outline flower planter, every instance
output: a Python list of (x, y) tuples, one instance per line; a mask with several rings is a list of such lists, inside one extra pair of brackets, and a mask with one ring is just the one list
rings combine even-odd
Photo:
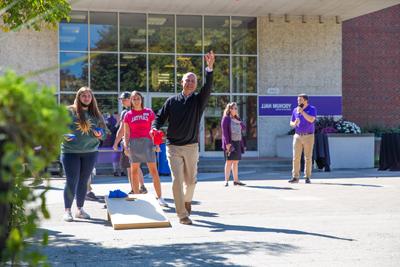
[(354, 168), (374, 168), (374, 153), (375, 139), (374, 134), (328, 134), (329, 146), (331, 162), (331, 169)]

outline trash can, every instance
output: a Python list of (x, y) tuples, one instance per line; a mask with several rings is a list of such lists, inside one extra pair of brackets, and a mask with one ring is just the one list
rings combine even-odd
[(161, 150), (158, 154), (158, 169), (159, 175), (163, 175), (167, 176), (171, 174), (170, 167), (169, 169), (168, 161), (166, 155), (166, 147), (165, 143), (162, 143), (160, 146), (160, 150)]

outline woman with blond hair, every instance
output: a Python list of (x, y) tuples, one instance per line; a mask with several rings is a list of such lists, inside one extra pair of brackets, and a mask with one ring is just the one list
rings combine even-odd
[(89, 87), (81, 87), (77, 93), (73, 105), (68, 106), (68, 110), (72, 121), (70, 125), (71, 134), (66, 135), (64, 142), (61, 145), (61, 159), (66, 175), (66, 182), (64, 190), (64, 201), (65, 209), (64, 220), (69, 222), (73, 220), (71, 210), (72, 202), (76, 196), (77, 211), (75, 217), (82, 219), (90, 219), (90, 215), (83, 210), (88, 181), (92, 172), (97, 159), (100, 140), (104, 140), (106, 136), (105, 132), (106, 126), (105, 122), (98, 108), (96, 99), (92, 91)]
[(244, 124), (241, 120), (238, 114), (238, 110), (237, 103), (232, 102), (227, 104), (225, 109), (223, 115), (221, 123), (222, 135), (222, 149), (223, 149), (226, 161), (225, 166), (225, 186), (229, 186), (228, 182), (230, 177), (231, 170), (232, 172), (234, 181), (233, 184), (235, 185), (244, 186), (245, 184), (239, 181), (238, 174), (238, 164), (241, 159), (241, 155), (245, 150), (244, 138), (243, 140), (242, 132), (245, 128)]
[[(157, 196), (158, 201), (161, 206), (169, 207), (168, 205), (162, 197), (160, 180), (156, 164), (156, 158), (155, 151), (153, 148), (153, 138), (150, 134), (152, 122), (155, 120), (155, 113), (149, 108), (144, 108), (144, 99), (141, 93), (137, 91), (133, 91), (131, 95), (131, 110), (127, 112), (124, 118), (124, 150), (130, 161), (131, 169), (131, 183), (133, 194), (139, 194), (139, 173), (140, 165), (142, 162), (147, 164), (149, 171), (153, 179), (153, 183)], [(159, 151), (159, 146), (155, 149)]]

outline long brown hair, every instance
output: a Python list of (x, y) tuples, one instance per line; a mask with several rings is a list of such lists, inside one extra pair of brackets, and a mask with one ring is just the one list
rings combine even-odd
[(131, 102), (131, 109), (134, 109), (133, 101), (133, 97), (136, 95), (138, 95), (141, 99), (141, 108), (144, 109), (144, 98), (142, 94), (138, 91), (134, 90), (136, 91), (132, 91), (130, 100)]
[[(231, 117), (231, 109), (235, 106), (237, 107), (238, 106), (236, 102), (231, 102), (227, 104), (224, 110), (223, 115), (223, 116), (227, 116)], [(238, 119), (236, 120), (241, 120), (239, 116), (237, 115), (234, 116), (234, 118)]]
[(92, 100), (88, 107), (88, 113), (99, 120), (99, 123), (102, 128), (105, 128), (106, 126), (104, 119), (98, 107), (96, 98), (95, 97), (92, 90), (88, 87), (84, 86), (79, 89), (76, 94), (73, 105), (70, 105), (68, 108), (72, 109), (75, 112), (79, 123), (82, 127), (84, 123), (85, 125), (85, 120), (83, 106), (80, 100), (80, 96), (85, 92), (89, 92), (92, 96)]

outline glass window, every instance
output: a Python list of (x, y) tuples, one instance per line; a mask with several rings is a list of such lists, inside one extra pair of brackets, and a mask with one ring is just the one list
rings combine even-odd
[(246, 125), (245, 137), (247, 150), (250, 151), (257, 151), (257, 96), (234, 96), (233, 101), (237, 103), (238, 107), (238, 111), (239, 115)]
[(198, 87), (202, 87), (202, 56), (192, 56), (178, 55), (177, 58), (177, 91), (179, 92), (182, 90), (181, 81), (184, 74), (188, 72), (192, 72), (196, 74), (198, 81)]
[(152, 14), (148, 16), (148, 32), (149, 52), (168, 52), (173, 53), (175, 50), (175, 32), (174, 30), (175, 24), (173, 15), (164, 15)]
[(257, 57), (237, 56), (232, 56), (232, 87), (234, 93), (257, 93)]
[(118, 77), (117, 58), (117, 54), (109, 54), (91, 53), (90, 60), (91, 67), (90, 84), (91, 89), (95, 91), (105, 91), (118, 92)]
[(157, 92), (175, 92), (175, 85), (174, 87), (175, 82), (174, 71), (175, 67), (174, 60), (174, 56), (166, 55), (149, 55), (149, 87), (150, 91)]
[(97, 94), (94, 90), (96, 101), (97, 99), (98, 106), (100, 111), (106, 119), (111, 115), (115, 114), (113, 113), (118, 113), (118, 94), (106, 94), (108, 95), (101, 94)]
[(88, 51), (88, 12), (81, 12), (73, 11), (70, 15), (70, 22), (65, 21), (67, 20), (62, 20), (59, 25), (59, 34), (60, 50), (77, 51)]
[(146, 55), (124, 54), (120, 54), (120, 91), (131, 91), (136, 90), (141, 91), (145, 91), (147, 90)]
[(83, 86), (88, 86), (88, 60), (87, 53), (76, 53), (60, 52), (60, 91), (76, 91)]
[(119, 18), (120, 22), (120, 51), (129, 52), (146, 52), (146, 14), (135, 14), (121, 13)]
[(202, 16), (176, 16), (177, 31), (176, 36), (177, 34), (177, 53), (202, 53)]
[(230, 89), (230, 81), (229, 83), (230, 78), (229, 61), (229, 57), (225, 56), (218, 56), (215, 63), (214, 68), (214, 81), (213, 92), (217, 92), (220, 93), (225, 92), (229, 93)]
[(99, 12), (90, 12), (90, 46), (91, 50), (100, 51), (117, 51), (117, 13)]
[(230, 54), (230, 44), (229, 46), (230, 34), (229, 17), (211, 16), (204, 16), (204, 51), (207, 52), (213, 50), (217, 54)]
[(231, 23), (232, 25), (232, 44), (233, 54), (257, 54), (257, 18), (253, 17), (232, 17)]
[(222, 139), (221, 120), (225, 107), (229, 102), (229, 95), (224, 96), (211, 96), (207, 104), (204, 117), (205, 127), (204, 126), (205, 150), (208, 151), (222, 151)]
[(75, 94), (61, 94), (60, 97), (60, 104), (63, 105), (68, 106), (73, 104), (74, 102), (74, 100), (76, 96)]

